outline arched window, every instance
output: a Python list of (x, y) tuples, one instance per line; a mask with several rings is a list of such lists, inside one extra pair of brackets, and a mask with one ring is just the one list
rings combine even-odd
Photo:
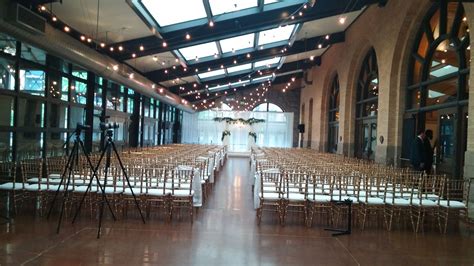
[(263, 103), (255, 107), (252, 111), (257, 112), (283, 112), (283, 111), (280, 107), (275, 104), (271, 103)]
[(312, 147), (312, 134), (313, 110), (313, 98), (311, 98), (309, 102), (308, 119), (308, 140), (307, 147), (310, 148)]
[(406, 106), (406, 113), (404, 121), (404, 131), (403, 156), (409, 158), (412, 142), (418, 129), (431, 129), (434, 135), (430, 143), (434, 146), (434, 150), (438, 172), (443, 172), (455, 176), (462, 176), (464, 153), (466, 149), (467, 129), (467, 108), (469, 92), (468, 79), (470, 60), (470, 42), (469, 31), (463, 5), (457, 2), (440, 1), (434, 4), (423, 21), (412, 52), (408, 80), (408, 86)]
[(328, 152), (332, 153), (336, 153), (337, 149), (339, 134), (339, 106), (340, 102), (339, 91), (339, 82), (337, 74), (333, 80), (331, 84), (329, 99), (329, 107), (328, 111), (329, 117), (328, 122), (329, 120), (328, 131)]
[(377, 58), (374, 50), (372, 48), (366, 56), (362, 65), (357, 85), (356, 119), (356, 124), (355, 153), (356, 157), (374, 160), (377, 141), (377, 121), (379, 84), (378, 75)]

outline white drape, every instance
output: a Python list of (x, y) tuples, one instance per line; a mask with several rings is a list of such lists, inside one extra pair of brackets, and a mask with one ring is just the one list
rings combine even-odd
[[(253, 143), (253, 139), (249, 136), (249, 132), (255, 132), (257, 135), (256, 145), (264, 147), (292, 147), (294, 113), (272, 112), (255, 112), (225, 111), (210, 110), (191, 114), (185, 112), (183, 116), (182, 143), (205, 144), (229, 144), (229, 151), (239, 152), (248, 151)], [(213, 120), (216, 117), (230, 117), (235, 119), (242, 118), (246, 120), (250, 118), (265, 119), (265, 123), (258, 123), (251, 125), (235, 124), (231, 124), (224, 122), (217, 122)], [(231, 135), (225, 137), (224, 142), (221, 139), (224, 130), (229, 130)]]

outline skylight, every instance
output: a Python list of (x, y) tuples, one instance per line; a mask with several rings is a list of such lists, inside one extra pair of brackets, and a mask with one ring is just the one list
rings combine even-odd
[(225, 75), (225, 73), (224, 69), (218, 69), (220, 70), (211, 71), (199, 74), (198, 75), (200, 79), (204, 79), (221, 75)]
[(264, 66), (271, 66), (279, 63), (281, 58), (279, 57), (275, 57), (275, 58), (259, 61), (258, 61), (254, 63), (254, 67), (256, 68)]
[[(258, 0), (209, 0), (209, 5), (210, 3), (212, 13), (214, 16), (226, 13), (229, 13), (249, 8), (258, 6)], [(186, 9), (188, 8), (186, 2)]]
[(228, 88), (229, 85), (218, 85), (213, 87), (212, 87), (208, 89), (210, 91), (224, 88)]
[(276, 42), (283, 41), (287, 41), (290, 39), (295, 27), (295, 25), (289, 25), (281, 27), (280, 27), (260, 32), (259, 35), (258, 45), (263, 45)]
[(235, 52), (235, 51), (248, 48), (252, 48), (254, 45), (254, 41), (255, 35), (256, 34), (252, 33), (250, 34), (244, 35), (226, 39), (220, 41), (221, 48), (223, 53), (231, 52)]
[(153, 17), (159, 25), (161, 27), (180, 23), (194, 20), (207, 17), (205, 9), (202, 0), (186, 0), (185, 7), (183, 9), (183, 1), (176, 1), (154, 0), (141, 0), (143, 5)]
[(446, 95), (447, 94), (443, 94), (443, 93), (431, 90), (429, 90), (428, 94), (428, 98), (432, 99), (434, 98), (438, 98)]
[(264, 76), (252, 79), (252, 82), (266, 81), (271, 79), (273, 76), (271, 75), (266, 75), (268, 76)]
[(447, 75), (458, 71), (458, 68), (450, 65), (447, 65), (443, 67), (433, 71), (429, 74), (435, 77), (439, 77)]
[(209, 42), (211, 43), (206, 43), (198, 45), (188, 47), (184, 48), (178, 50), (181, 54), (187, 61), (199, 59), (204, 57), (213, 56), (214, 54), (218, 54), (218, 51), (217, 46), (215, 42)]
[(231, 73), (233, 73), (246, 70), (250, 70), (252, 66), (251, 67), (251, 63), (246, 64), (240, 65), (233, 67), (231, 67), (227, 68), (227, 72), (230, 74)]
[(250, 83), (250, 80), (244, 80), (242, 81), (231, 83), (232, 88), (233, 87), (238, 87), (243, 85), (246, 84)]
[(264, 0), (264, 3), (265, 5), (268, 4), (279, 2), (279, 0)]

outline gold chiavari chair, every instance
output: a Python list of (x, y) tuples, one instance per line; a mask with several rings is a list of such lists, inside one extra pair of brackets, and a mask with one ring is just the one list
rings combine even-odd
[(193, 203), (194, 191), (193, 186), (194, 170), (196, 170), (192, 167), (184, 169), (179, 169), (179, 166), (178, 169), (173, 169), (171, 172), (171, 180), (172, 188), (171, 186), (170, 205), (170, 218), (174, 217), (173, 216), (173, 212), (180, 209), (184, 208), (188, 209), (191, 220), (193, 223), (193, 218), (194, 208)]
[(314, 216), (316, 214), (326, 215), (328, 224), (332, 220), (331, 215), (332, 214), (331, 209), (332, 208), (330, 191), (331, 191), (330, 187), (332, 179), (330, 175), (326, 175), (322, 173), (313, 173), (311, 176), (311, 182), (308, 186), (308, 212), (309, 210), (308, 219), (308, 226), (311, 226), (313, 222)]
[(446, 196), (439, 201), (439, 217), (442, 228), (442, 232), (446, 233), (450, 216), (451, 213), (457, 216), (461, 216), (468, 220), (468, 213), (469, 195), (470, 187), (472, 179), (446, 179)]
[[(438, 176), (434, 175), (420, 175), (418, 181), (414, 180), (412, 197), (411, 200), (411, 216), (413, 229), (415, 233), (418, 233), (420, 226), (421, 226), (423, 230), (424, 220), (427, 215), (428, 215), (434, 218), (438, 218), (439, 205), (440, 200), (444, 189), (445, 177), (443, 174)], [(438, 225), (441, 231), (441, 223), (438, 219)]]
[(138, 203), (140, 209), (144, 209), (145, 205), (146, 187), (146, 180), (144, 180), (145, 170), (140, 164), (136, 164), (132, 166), (130, 166), (126, 169), (130, 183), (130, 187), (126, 180), (123, 180), (122, 185), (123, 183), (123, 191), (121, 200), (122, 210), (123, 215), (126, 216), (128, 212), (128, 207), (131, 203), (131, 205), (135, 206), (135, 199)]
[(282, 202), (283, 190), (282, 188), (283, 176), (279, 169), (268, 169), (260, 171), (260, 180), (259, 187), (255, 188), (260, 191), (258, 197), (259, 195), (259, 206), (257, 210), (257, 219), (259, 225), (262, 218), (263, 211), (270, 211), (277, 212), (280, 224), (282, 221), (283, 217)]
[(308, 220), (308, 205), (307, 201), (308, 191), (308, 181), (307, 174), (302, 172), (288, 171), (290, 172), (285, 172), (283, 179), (283, 193), (281, 205), (282, 213), (282, 217), (281, 222), (284, 226), (286, 218), (288, 212), (292, 212), (301, 213), (304, 215), (304, 224), (307, 224)]
[(18, 182), (16, 173), (17, 173), (16, 162), (0, 162), (0, 193), (5, 195), (6, 201), (8, 205), (7, 207), (8, 211), (13, 210), (14, 214), (18, 212), (18, 207), (17, 203), (22, 203), (24, 196), (24, 187), (25, 187), (23, 182)]
[(171, 185), (167, 189), (168, 179), (167, 181), (168, 173), (165, 168), (145, 168), (144, 177), (147, 183), (145, 192), (146, 194), (145, 203), (146, 201), (146, 209), (147, 217), (149, 217), (151, 212), (153, 208), (164, 209), (169, 219), (171, 217), (170, 206)]
[(43, 159), (31, 159), (27, 160), (20, 161), (23, 182), (25, 185), (25, 197), (33, 202), (35, 211), (37, 208), (42, 216), (42, 211), (46, 204), (44, 201), (44, 193), (47, 189), (47, 184), (42, 184), (43, 163)]

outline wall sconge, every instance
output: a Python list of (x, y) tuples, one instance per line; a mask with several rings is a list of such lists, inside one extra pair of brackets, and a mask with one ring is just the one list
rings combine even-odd
[(384, 138), (385, 137), (381, 136), (379, 138), (380, 143), (383, 144), (384, 140)]

